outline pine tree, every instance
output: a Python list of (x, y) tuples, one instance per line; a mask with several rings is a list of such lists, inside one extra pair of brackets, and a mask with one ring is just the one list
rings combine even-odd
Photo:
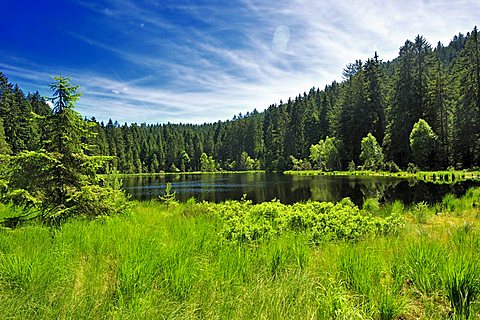
[(66, 218), (77, 215), (96, 216), (114, 213), (124, 209), (125, 199), (123, 193), (108, 186), (99, 187), (96, 171), (106, 159), (85, 155), (87, 147), (82, 141), (89, 134), (89, 123), (82, 120), (81, 116), (74, 110), (75, 103), (80, 96), (77, 92), (78, 86), (71, 85), (68, 78), (60, 77), (55, 77), (55, 82), (49, 85), (54, 92), (51, 100), (54, 106), (51, 114), (42, 120), (42, 124), (47, 127), (48, 139), (42, 142), (42, 148), (38, 151), (25, 151), (10, 158), (7, 163), (7, 170), (3, 172), (7, 187), (1, 200), (23, 208), (26, 214), (31, 213), (30, 208), (35, 207), (39, 209), (40, 213), (37, 217), (52, 223), (59, 223)]
[(452, 105), (451, 90), (449, 84), (450, 80), (448, 75), (438, 59), (436, 62), (436, 69), (433, 73), (428, 86), (427, 107), (426, 118), (434, 131), (439, 138), (439, 149), (437, 150), (438, 160), (441, 167), (446, 168), (451, 162), (452, 155), (451, 154), (451, 142), (452, 136), (451, 131), (452, 121)]
[(3, 124), (3, 120), (0, 119), (0, 155), (9, 154), (11, 154), (11, 150), (10, 147), (6, 141), (5, 136)]
[(383, 141), (385, 128), (385, 115), (386, 101), (383, 86), (384, 77), (382, 69), (380, 67), (380, 62), (376, 51), (373, 59), (368, 59), (364, 66), (366, 85), (367, 106), (365, 111), (370, 113), (368, 121), (372, 121), (369, 125), (373, 134), (380, 143)]
[(454, 151), (457, 161), (457, 166), (467, 168), (471, 167), (475, 163), (479, 163), (477, 146), (480, 141), (479, 137), (480, 129), (480, 64), (479, 57), (478, 32), (476, 26), (472, 33), (467, 35), (467, 39), (465, 47), (462, 51), (455, 69), (456, 84), (458, 96), (455, 112), (454, 131), (455, 129), (454, 140)]

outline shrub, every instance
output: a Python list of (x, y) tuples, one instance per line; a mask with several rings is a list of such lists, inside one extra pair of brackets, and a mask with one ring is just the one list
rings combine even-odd
[(379, 202), (377, 198), (368, 198), (364, 201), (362, 209), (368, 213), (370, 213), (375, 214), (379, 212), (380, 208), (380, 206)]
[(319, 242), (334, 240), (345, 240), (354, 241), (369, 235), (386, 234), (396, 231), (403, 223), (403, 219), (399, 216), (391, 216), (383, 218), (365, 214), (347, 198), (338, 203), (324, 202), (317, 202), (297, 203), (293, 205), (284, 205), (277, 201), (267, 202), (254, 205), (249, 201), (240, 202), (236, 201), (230, 201), (223, 204), (218, 204), (213, 211), (218, 213), (224, 222), (223, 235), (226, 240), (244, 242), (259, 241), (280, 235), (288, 231), (303, 232), (307, 233), (312, 241)]

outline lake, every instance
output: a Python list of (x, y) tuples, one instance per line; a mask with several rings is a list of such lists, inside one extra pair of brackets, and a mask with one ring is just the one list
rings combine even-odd
[(480, 186), (479, 182), (461, 182), (449, 185), (429, 183), (412, 179), (405, 179), (390, 177), (353, 176), (302, 176), (264, 173), (225, 173), (227, 174), (218, 173), (214, 174), (191, 174), (140, 176), (128, 176), (123, 178), (123, 186), (127, 193), (137, 200), (147, 200), (155, 198), (164, 193), (165, 183), (170, 182), (179, 201), (184, 202), (193, 196), (198, 201), (221, 202), (228, 200), (240, 200), (245, 193), (248, 199), (256, 203), (277, 199), (286, 204), (310, 200), (321, 201), (337, 201), (348, 196), (355, 203), (359, 205), (368, 197), (376, 197), (382, 202), (392, 202), (398, 199), (407, 204), (424, 201), (431, 203), (440, 201), (445, 194), (450, 193), (457, 195), (463, 195), (469, 187)]

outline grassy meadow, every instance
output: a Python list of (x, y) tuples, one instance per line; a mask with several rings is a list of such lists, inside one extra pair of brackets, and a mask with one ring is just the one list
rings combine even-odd
[[(480, 220), (480, 189), (473, 189), (460, 199), (448, 194), (441, 203), (431, 206), (422, 203), (407, 208), (400, 202), (382, 206), (374, 199), (367, 199), (361, 209), (346, 200), (336, 204), (310, 202), (288, 206), (275, 202), (254, 205), (245, 200), (219, 204), (187, 202), (183, 204), (151, 202), (134, 202), (128, 214), (89, 220), (75, 219), (55, 229), (32, 222), (15, 229), (0, 228), (0, 313), (3, 319), (312, 319), (478, 319), (480, 315), (480, 232), (478, 228)], [(8, 206), (0, 209), (1, 218), (14, 214)]]

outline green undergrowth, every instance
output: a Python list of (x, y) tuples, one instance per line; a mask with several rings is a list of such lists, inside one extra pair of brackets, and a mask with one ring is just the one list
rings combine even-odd
[[(157, 202), (135, 202), (129, 214), (93, 219), (75, 219), (56, 229), (32, 223), (16, 229), (0, 228), (0, 312), (2, 319), (307, 319), (477, 319), (480, 315), (480, 258), (478, 251), (480, 240), (478, 200), (480, 191), (472, 188), (462, 199), (448, 195), (442, 203), (434, 205), (419, 204), (407, 207), (398, 201), (384, 206), (375, 199), (367, 199), (360, 209), (347, 200), (335, 204), (311, 202), (286, 205), (277, 202), (269, 202), (256, 205), (246, 201), (217, 204), (190, 202), (167, 206)], [(12, 213), (8, 207), (1, 206), (0, 213), (3, 218)]]
[(395, 213), (384, 216), (377, 216), (365, 210), (361, 210), (347, 198), (335, 204), (330, 202), (316, 202), (298, 203), (291, 205), (284, 205), (277, 201), (267, 202), (254, 205), (249, 201), (228, 201), (223, 204), (212, 205), (211, 211), (218, 213), (224, 222), (222, 233), (225, 239), (242, 242), (259, 241), (279, 236), (290, 231), (306, 234), (310, 240), (316, 243), (335, 240), (347, 240), (355, 241), (370, 236), (386, 235), (397, 232), (404, 222), (403, 216)]

